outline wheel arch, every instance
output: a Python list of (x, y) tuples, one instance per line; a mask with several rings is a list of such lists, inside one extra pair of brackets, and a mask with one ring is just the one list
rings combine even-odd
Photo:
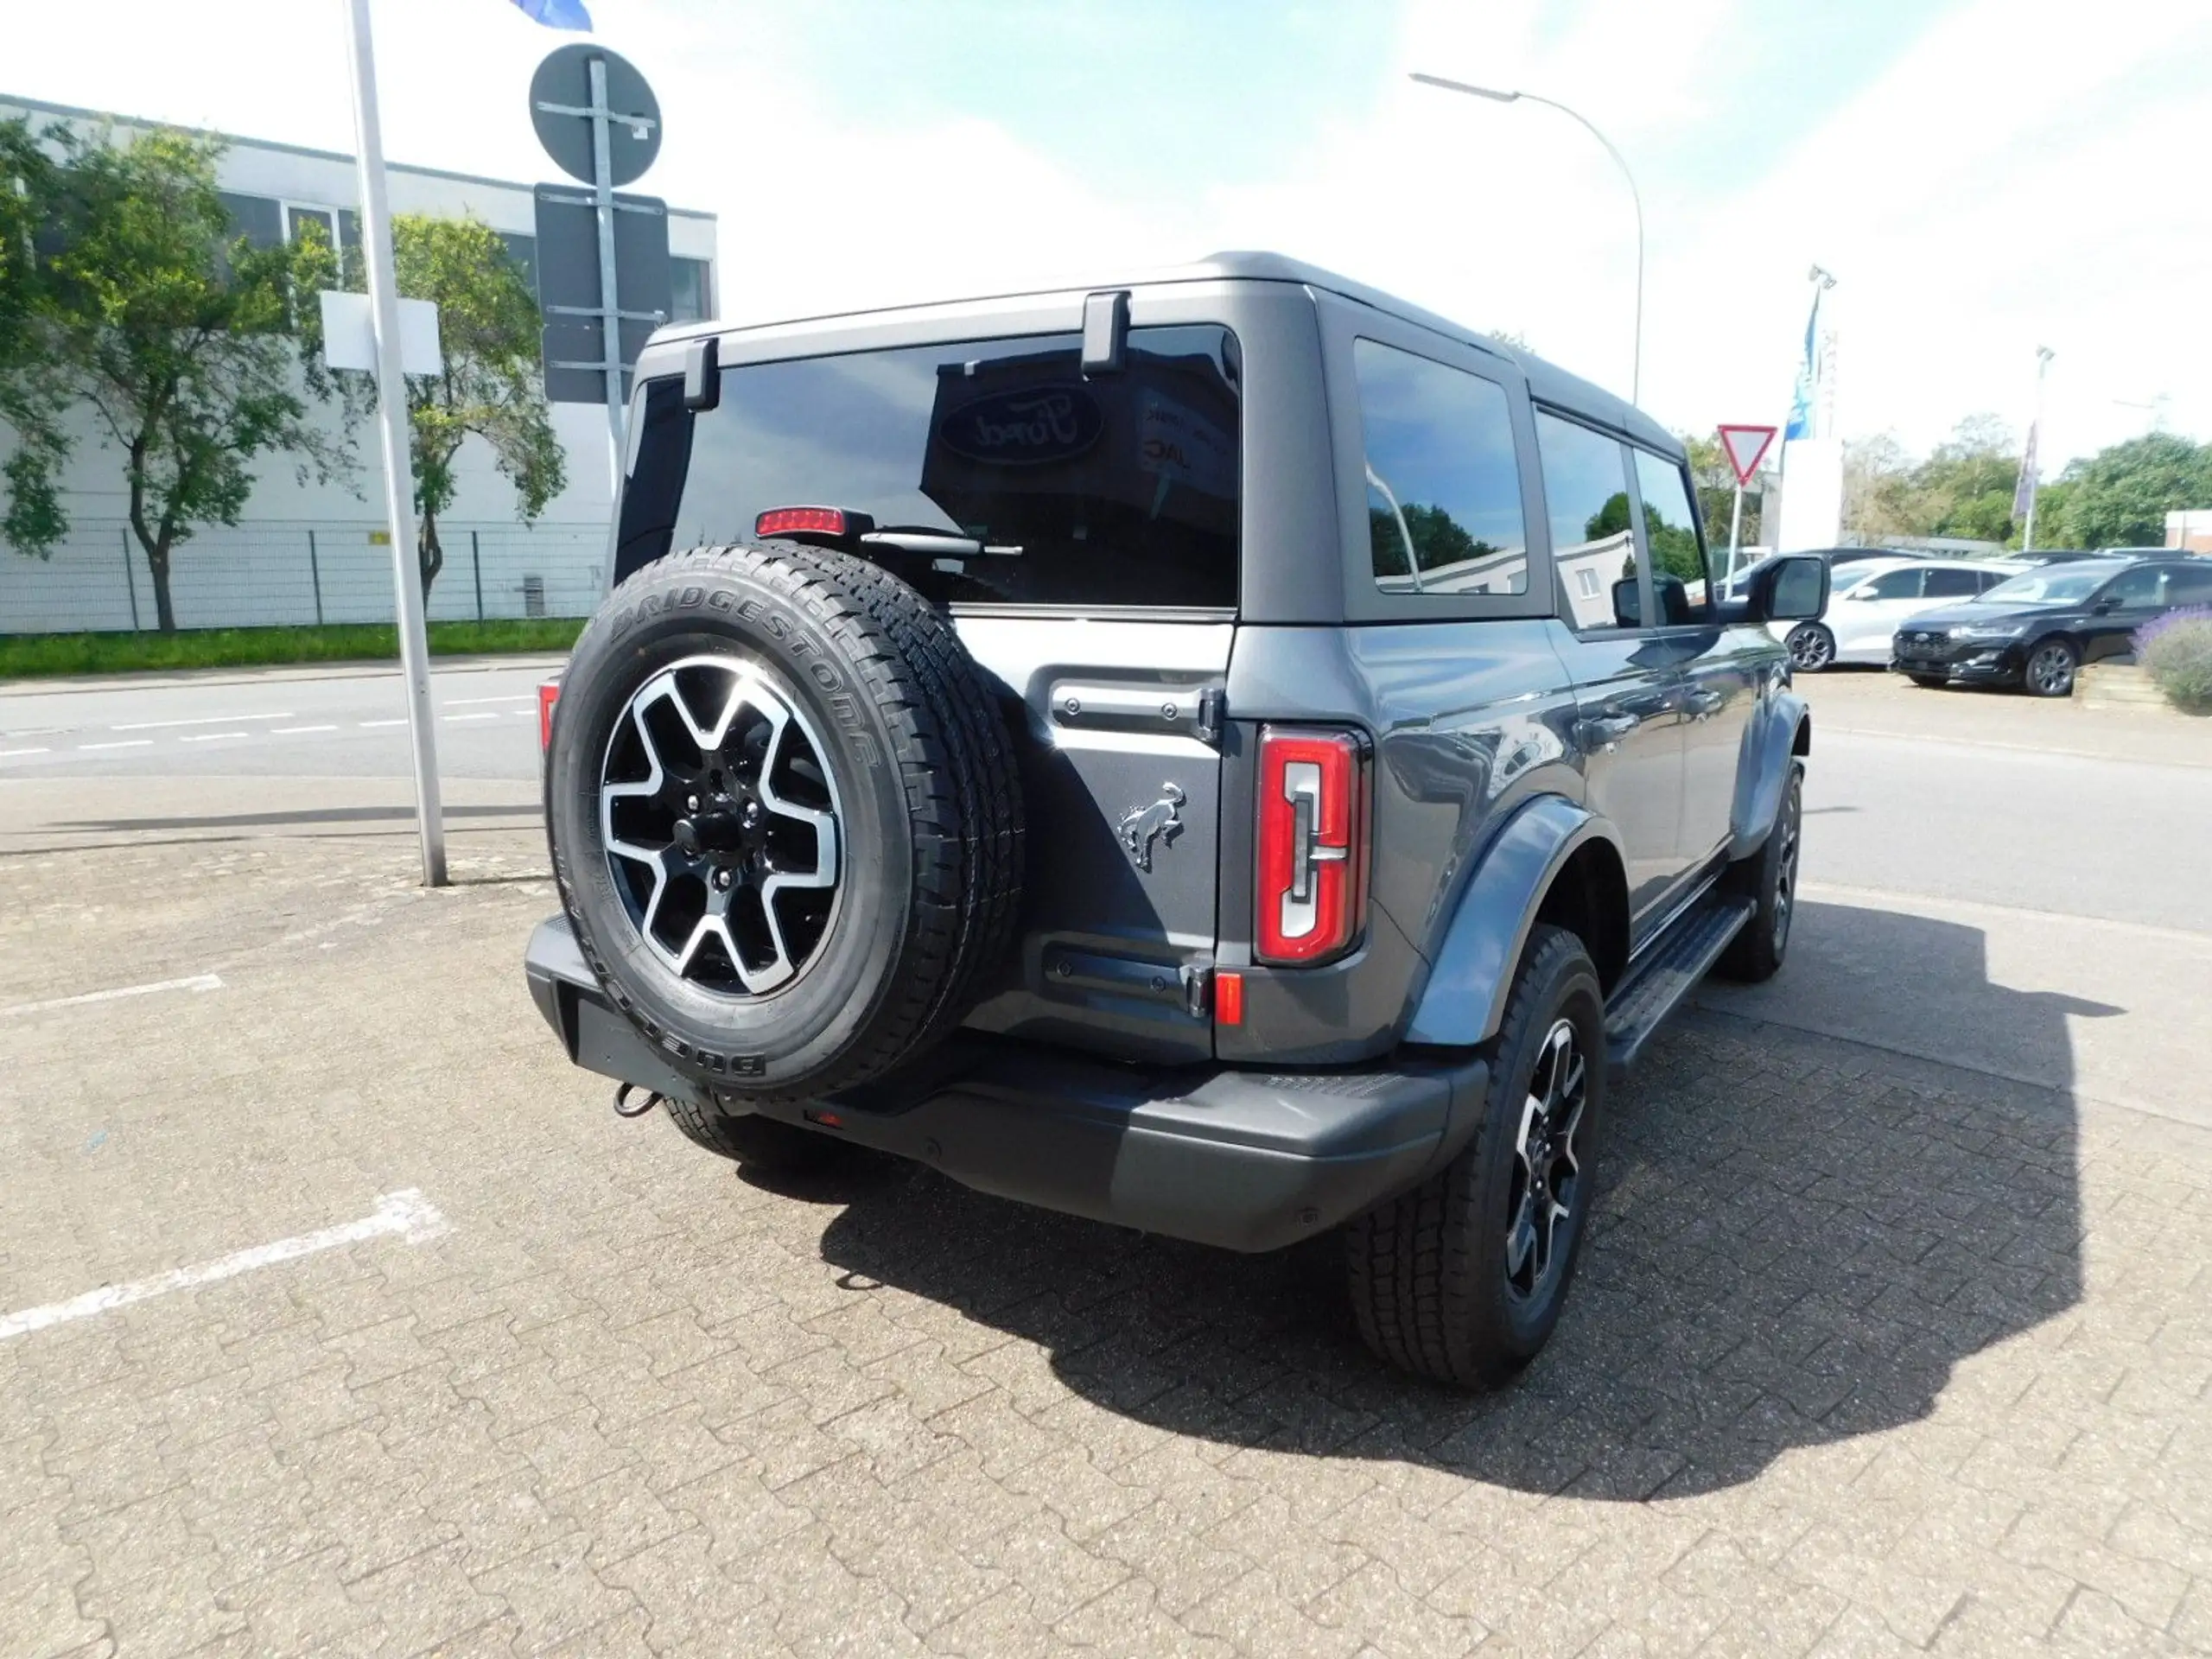
[(1417, 989), (1404, 1037), (1410, 1042), (1465, 1047), (1487, 1041), (1497, 1033), (1516, 969), (1534, 925), (1542, 919), (1580, 933), (1609, 989), (1626, 963), (1630, 926), (1625, 864), (1614, 826), (1562, 795), (1544, 795), (1525, 803), (1492, 838), (1463, 892), (1435, 952), (1427, 981)]
[(1775, 822), (1791, 771), (1812, 749), (1812, 715), (1802, 698), (1785, 690), (1761, 701), (1747, 727), (1739, 754), (1728, 855), (1732, 862), (1758, 852)]

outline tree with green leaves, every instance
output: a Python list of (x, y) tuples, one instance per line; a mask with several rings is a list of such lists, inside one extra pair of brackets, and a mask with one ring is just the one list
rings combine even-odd
[(496, 232), (477, 219), (400, 215), (392, 222), (397, 292), (437, 305), (443, 367), (440, 374), (406, 377), (422, 583), (426, 599), (445, 562), (437, 519), (450, 508), (457, 493), (459, 457), (471, 436), (488, 446), (499, 471), (512, 484), (520, 518), (533, 521), (565, 485), (565, 464), (542, 384), (539, 310), (531, 288)]
[(2043, 493), (2037, 509), (2037, 540), (2047, 544), (2059, 544), (2044, 528), (2055, 493), (2059, 493), (2064, 525), (2074, 544), (2088, 547), (2164, 545), (2166, 512), (2212, 506), (2212, 446), (2201, 446), (2171, 433), (2152, 432), (2104, 449), (2093, 457), (2069, 464), (2057, 486)]
[(104, 444), (123, 454), (130, 530), (147, 561), (161, 630), (176, 627), (170, 582), (174, 556), (205, 524), (236, 524), (256, 482), (254, 461), (264, 455), (290, 454), (301, 477), (334, 478), (352, 469), (346, 440), (312, 417), (310, 403), (328, 388), (300, 321), (302, 250), (225, 243), (229, 222), (214, 182), (219, 140), (166, 130), (119, 143), (107, 130), (86, 137), (58, 127), (48, 135), (55, 146), (56, 188), (47, 228), (54, 251), (44, 264), (48, 313), (63, 379), (92, 411)]
[(40, 256), (40, 243), (57, 195), (56, 168), (26, 120), (0, 122), (0, 421), (14, 435), (10, 453), (0, 473), (0, 537), (26, 553), (47, 553), (67, 531), (56, 480), (70, 447), (62, 418), (68, 395), (60, 365), (46, 271)]

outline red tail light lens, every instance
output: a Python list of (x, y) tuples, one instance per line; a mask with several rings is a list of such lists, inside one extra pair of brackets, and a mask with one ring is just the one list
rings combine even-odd
[(841, 509), (827, 507), (785, 507), (762, 512), (756, 517), (755, 535), (766, 538), (805, 532), (843, 537), (848, 529), (848, 515)]
[(1349, 949), (1363, 926), (1365, 896), (1366, 779), (1362, 749), (1352, 734), (1268, 726), (1260, 735), (1255, 930), (1255, 957), (1265, 963), (1306, 966), (1328, 960)]
[(541, 683), (537, 689), (537, 704), (542, 754), (550, 750), (555, 710), (560, 694), (560, 681), (555, 680)]

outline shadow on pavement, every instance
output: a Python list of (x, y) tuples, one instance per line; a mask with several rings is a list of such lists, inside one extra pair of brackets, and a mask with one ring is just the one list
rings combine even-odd
[[(1065, 1383), (1095, 1403), (1169, 1431), (1232, 1445), (1415, 1461), (1516, 1489), (1629, 1501), (1713, 1491), (1755, 1478), (1784, 1452), (1893, 1427), (1923, 1417), (1960, 1362), (2069, 1307), (2081, 1297), (2080, 1216), (2070, 1061), (2046, 1092), (1732, 1015), (1697, 1013), (1662, 1038), (1636, 1080), (1615, 1095), (1599, 1214), (1566, 1317), (1551, 1346), (1513, 1389), (1473, 1396), (1406, 1380), (1371, 1359), (1359, 1344), (1343, 1297), (1340, 1242), (1332, 1237), (1270, 1256), (1237, 1256), (1047, 1214), (971, 1193), (925, 1170), (876, 1158), (855, 1159), (820, 1249), (857, 1293), (879, 1282), (951, 1305), (972, 1319), (1042, 1347)], [(2068, 999), (2015, 992), (1988, 982), (1979, 929), (1887, 912), (1808, 902), (1798, 920), (1800, 944), (1844, 932), (1874, 947), (1901, 1008), (1935, 992), (1988, 1044), (2063, 1058)]]

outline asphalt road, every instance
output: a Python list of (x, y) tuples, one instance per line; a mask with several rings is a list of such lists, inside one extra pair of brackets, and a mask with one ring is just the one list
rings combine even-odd
[[(404, 683), (391, 670), (300, 670), (228, 676), (188, 676), (125, 684), (114, 682), (48, 691), (14, 687), (0, 696), (0, 777), (411, 777)], [(440, 772), (451, 778), (531, 779), (537, 774), (535, 688), (559, 659), (531, 658), (525, 662), (437, 668), (432, 677)]]

